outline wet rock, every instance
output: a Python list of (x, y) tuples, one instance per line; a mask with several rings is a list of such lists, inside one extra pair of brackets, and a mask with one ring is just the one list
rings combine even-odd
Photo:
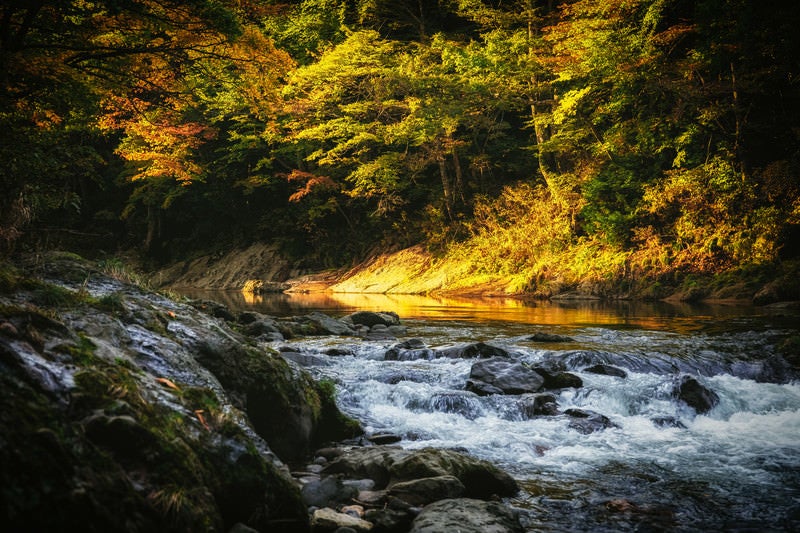
[[(544, 378), (537, 372), (519, 362), (500, 358), (493, 358), (484, 361), (480, 361), (472, 365), (469, 378), (468, 389), (477, 394), (484, 393), (488, 390), (499, 389), (504, 394), (519, 394), (536, 392), (540, 390), (545, 382)], [(489, 387), (481, 385), (486, 383)]]
[(577, 409), (567, 409), (564, 413), (571, 418), (568, 427), (577, 431), (583, 434), (588, 434), (607, 429), (619, 427), (615, 424), (607, 417), (593, 411)]
[(472, 379), (466, 381), (465, 389), (479, 396), (502, 395), (506, 393), (502, 389), (479, 380), (470, 380)]
[(538, 366), (531, 368), (543, 378), (543, 388), (548, 389), (579, 388), (583, 386), (583, 382), (577, 375), (566, 372), (554, 372), (543, 367)]
[(706, 413), (719, 403), (719, 396), (713, 391), (700, 384), (696, 379), (690, 376), (685, 375), (680, 377), (673, 390), (673, 395), (694, 409), (698, 414), (702, 414)]
[(374, 531), (379, 531), (383, 533), (406, 533), (409, 529), (413, 520), (417, 515), (408, 510), (398, 510), (385, 508), (387, 509), (370, 509), (366, 511), (364, 518), (375, 525)]
[(465, 359), (476, 358), (509, 357), (509, 353), (505, 349), (489, 344), (481, 342), (474, 343), (437, 350), (436, 357), (457, 358)]
[(373, 524), (362, 519), (354, 517), (344, 513), (340, 513), (330, 508), (323, 508), (315, 511), (312, 516), (311, 521), (311, 528), (314, 533), (334, 532), (339, 528), (350, 528), (358, 533), (372, 531)]
[(390, 468), (397, 461), (406, 456), (409, 452), (398, 447), (386, 446), (375, 446), (377, 447), (356, 448), (349, 450), (342, 451), (341, 454), (332, 459), (323, 472), (325, 474), (333, 474), (340, 473), (350, 478), (368, 478), (374, 480), (376, 488), (383, 489), (388, 485), (391, 477)]
[(342, 479), (337, 476), (329, 476), (319, 480), (306, 483), (301, 489), (301, 493), (304, 503), (310, 507), (336, 507), (337, 505), (347, 503), (357, 496), (359, 492), (357, 488), (343, 483)]
[(524, 339), (526, 340), (536, 342), (548, 342), (553, 343), (574, 342), (575, 340), (571, 337), (554, 334), (540, 332), (529, 336)]
[(394, 444), (401, 441), (403, 439), (400, 435), (389, 433), (381, 433), (377, 434), (373, 434), (366, 437), (371, 442), (377, 445), (383, 445)]
[(557, 401), (554, 395), (549, 393), (540, 393), (538, 394), (525, 394), (520, 396), (519, 401), (519, 406), (523, 419), (530, 419), (539, 416), (552, 416), (558, 413)]
[(671, 416), (661, 416), (652, 418), (651, 420), (655, 426), (664, 428), (668, 427), (684, 429), (687, 427), (676, 418)]
[(257, 320), (267, 318), (266, 315), (257, 312), (251, 311), (244, 311), (238, 314), (238, 322), (241, 324), (249, 324)]
[(282, 335), (281, 331), (276, 320), (270, 318), (264, 317), (263, 318), (257, 319), (247, 324), (242, 328), (242, 332), (250, 336), (257, 337), (263, 335), (271, 335), (278, 334)]
[(439, 476), (419, 479), (403, 482), (399, 482), (391, 486), (388, 490), (388, 494), (401, 499), (414, 506), (422, 506), (439, 500), (459, 497), (463, 495), (465, 491), (465, 487), (459, 479), (450, 475)]
[(353, 324), (366, 326), (370, 328), (380, 324), (388, 327), (391, 326), (400, 324), (399, 316), (393, 312), (376, 312), (360, 311), (346, 316), (343, 320), (351, 322)]
[(488, 502), (464, 498), (439, 501), (426, 506), (412, 524), (411, 533), (440, 533), (444, 532), (477, 533), (523, 533), (523, 528), (516, 513), (509, 508), (497, 502)]
[(341, 512), (357, 518), (363, 518), (365, 511), (362, 505), (348, 505), (341, 508), (340, 511)]
[(422, 359), (428, 360), (435, 358), (435, 351), (427, 347), (421, 339), (413, 338), (394, 345), (385, 354), (383, 359), (387, 360), (408, 361)]
[(448, 391), (433, 394), (428, 402), (428, 408), (433, 411), (458, 414), (468, 419), (473, 420), (482, 415), (483, 411), (476, 393), (468, 391)]
[(393, 464), (390, 470), (393, 478), (400, 480), (406, 480), (449, 475), (457, 477), (463, 484), (465, 488), (465, 495), (477, 498), (489, 498), (494, 495), (509, 496), (516, 494), (520, 488), (512, 477), (489, 462), (473, 458), (455, 451), (427, 448), (415, 451)]
[(613, 366), (604, 364), (598, 364), (591, 366), (584, 369), (585, 372), (601, 375), (605, 375), (623, 378), (627, 378), (627, 373), (623, 370)]
[(331, 362), (325, 359), (324, 357), (317, 355), (305, 353), (281, 351), (280, 354), (284, 359), (295, 362), (297, 364), (304, 367), (321, 366), (330, 366)]
[(390, 331), (388, 327), (382, 324), (378, 324), (373, 326), (366, 332), (360, 335), (366, 340), (369, 341), (385, 341), (396, 340), (395, 335)]
[(349, 325), (342, 321), (333, 318), (320, 312), (313, 312), (307, 316), (307, 320), (317, 327), (318, 334), (325, 335), (354, 335), (354, 330)]
[(382, 489), (393, 483), (423, 478), (451, 475), (459, 479), (465, 487), (465, 494), (471, 497), (487, 498), (493, 495), (508, 496), (515, 494), (519, 489), (518, 485), (509, 475), (490, 463), (451, 450), (425, 449), (412, 451), (390, 446), (377, 446), (351, 449), (330, 463), (324, 470), (325, 475), (339, 473), (351, 478), (361, 478), (366, 477), (374, 480), (377, 489)]
[(342, 356), (351, 356), (355, 354), (351, 349), (337, 348), (330, 348), (322, 351), (325, 355), (337, 357)]

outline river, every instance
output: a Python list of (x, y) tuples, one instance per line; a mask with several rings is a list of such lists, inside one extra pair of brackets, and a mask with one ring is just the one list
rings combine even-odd
[[(513, 358), (529, 364), (556, 363), (583, 379), (583, 387), (556, 391), (559, 412), (575, 408), (601, 413), (614, 424), (608, 429), (584, 434), (570, 427), (567, 415), (526, 417), (516, 396), (478, 396), (463, 389), (474, 360), (440, 358), (385, 362), (384, 354), (396, 341), (364, 341), (354, 338), (307, 338), (278, 343), (316, 354), (334, 347), (349, 355), (328, 357), (329, 366), (309, 367), (311, 374), (337, 382), (339, 407), (362, 422), (368, 433), (389, 432), (402, 436), (401, 446), (414, 449), (429, 446), (460, 449), (497, 464), (513, 475), (525, 489), (509, 503), (523, 510), (529, 531), (800, 531), (800, 383), (778, 363), (779, 345), (798, 333), (800, 314), (796, 311), (749, 307), (587, 302), (527, 303), (512, 299), (473, 300), (399, 296), (329, 294), (277, 295), (246, 301), (240, 293), (206, 293), (201, 296), (217, 300), (234, 309), (251, 309), (273, 315), (295, 315), (317, 310), (338, 317), (357, 310), (396, 311), (409, 332), (406, 338), (419, 338), (432, 349), (481, 340), (509, 350)], [(689, 374), (718, 395), (719, 404), (701, 416), (671, 394), (678, 376)], [(626, 378), (588, 373), (584, 368), (601, 362), (625, 370)], [(568, 336), (574, 340), (562, 344), (527, 340), (535, 332)]]

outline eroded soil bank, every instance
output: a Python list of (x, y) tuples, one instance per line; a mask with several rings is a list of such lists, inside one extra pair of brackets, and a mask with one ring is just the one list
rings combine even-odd
[(477, 275), (456, 259), (434, 257), (420, 245), (391, 253), (377, 254), (349, 269), (314, 272), (303, 269), (283, 258), (275, 246), (256, 243), (246, 248), (236, 249), (221, 255), (210, 255), (172, 265), (153, 273), (151, 279), (155, 286), (179, 290), (188, 289), (240, 290), (255, 281), (268, 291), (281, 290), (300, 292), (330, 291), (341, 293), (418, 294), (444, 294), (468, 296), (508, 296), (545, 299), (627, 299), (689, 301), (745, 302), (759, 305), (800, 300), (800, 282), (796, 275), (797, 265), (783, 264), (771, 270), (767, 275), (742, 271), (713, 275), (679, 274), (667, 279), (586, 280), (568, 283), (558, 279), (540, 280), (536, 288), (522, 292), (513, 290), (507, 277), (491, 274)]

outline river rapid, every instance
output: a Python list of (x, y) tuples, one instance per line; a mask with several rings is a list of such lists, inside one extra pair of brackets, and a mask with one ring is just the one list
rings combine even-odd
[[(397, 340), (366, 341), (355, 338), (303, 338), (273, 344), (317, 355), (331, 349), (348, 355), (326, 356), (327, 365), (307, 368), (316, 377), (335, 381), (341, 409), (362, 422), (368, 434), (389, 432), (402, 436), (401, 446), (411, 449), (428, 447), (455, 448), (494, 462), (518, 479), (524, 491), (508, 503), (522, 510), (529, 531), (800, 531), (800, 381), (781, 361), (778, 348), (787, 338), (798, 335), (799, 316), (796, 311), (743, 307), (696, 307), (623, 303), (612, 306), (596, 303), (548, 304), (501, 300), (486, 301), (343, 295), (284, 295), (248, 302), (231, 293), (210, 295), (234, 308), (247, 308), (273, 315), (293, 315), (319, 310), (336, 317), (358, 310), (396, 311), (409, 332)], [(614, 427), (586, 434), (574, 430), (567, 415), (529, 417), (514, 395), (478, 396), (463, 389), (475, 360), (439, 358), (404, 361), (384, 361), (386, 349), (407, 338), (417, 338), (433, 349), (480, 341), (507, 349), (513, 358), (531, 365), (556, 365), (580, 377), (584, 386), (554, 391), (560, 414), (572, 407), (608, 416)], [(672, 394), (681, 375), (690, 375), (719, 396), (719, 404), (702, 416)], [(600, 363), (612, 365), (626, 372), (625, 378), (589, 373), (585, 368)], [(571, 337), (569, 342), (535, 342), (529, 338), (539, 332)]]

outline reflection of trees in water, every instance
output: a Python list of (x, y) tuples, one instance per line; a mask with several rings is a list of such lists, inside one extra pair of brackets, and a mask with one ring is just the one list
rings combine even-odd
[(397, 312), (401, 319), (460, 320), (480, 322), (505, 321), (528, 324), (557, 325), (598, 325), (672, 330), (685, 333), (710, 327), (721, 317), (753, 316), (764, 312), (753, 307), (681, 303), (624, 301), (606, 302), (596, 300), (538, 301), (499, 297), (493, 298), (411, 295), (319, 292), (307, 293), (273, 293), (258, 295), (236, 291), (186, 291), (182, 293), (191, 298), (214, 300), (235, 311), (251, 310), (274, 316), (288, 316), (320, 311), (333, 316), (340, 316), (360, 310)]

